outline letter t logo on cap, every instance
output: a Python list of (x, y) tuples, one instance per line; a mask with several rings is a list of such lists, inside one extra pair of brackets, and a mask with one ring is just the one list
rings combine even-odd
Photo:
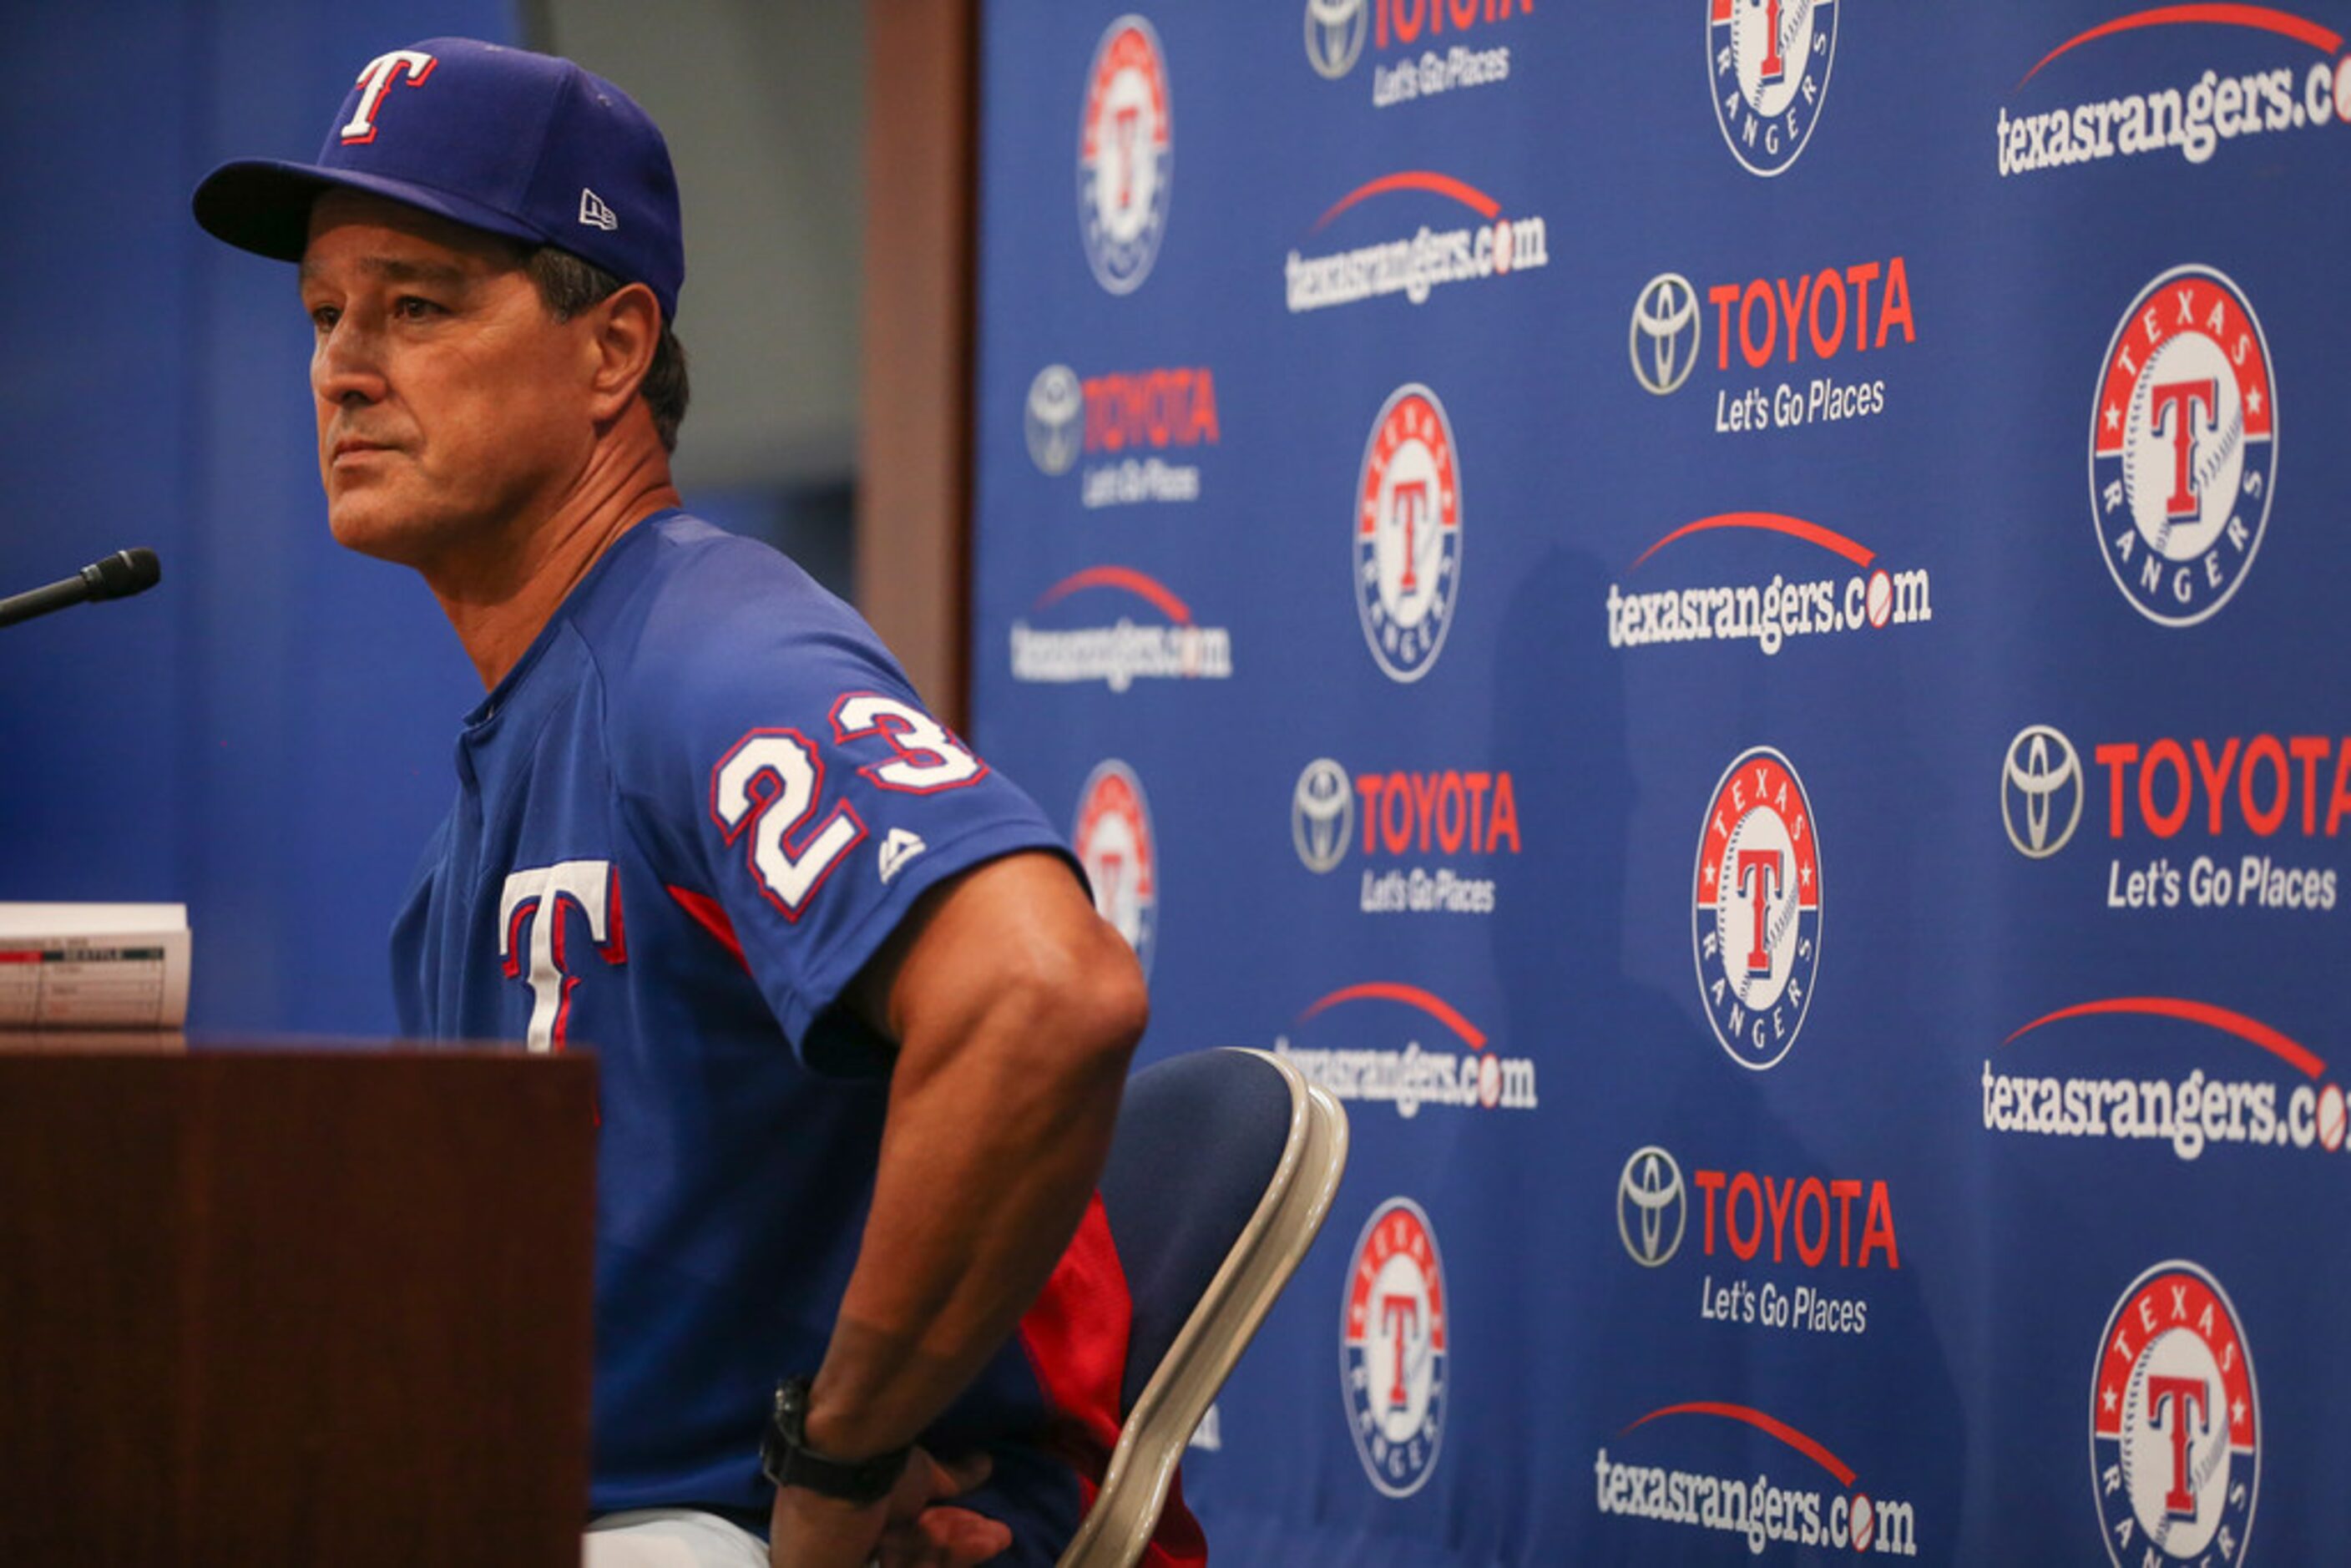
[(384, 95), (396, 74), (405, 70), (409, 86), (422, 86), (436, 64), (434, 56), (403, 48), (378, 56), (360, 72), (356, 84), (362, 89), (352, 120), (340, 129), (340, 141), (345, 144), (370, 143), (377, 134), (375, 118)]

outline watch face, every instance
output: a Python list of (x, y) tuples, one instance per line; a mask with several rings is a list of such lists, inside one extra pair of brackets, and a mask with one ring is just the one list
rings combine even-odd
[(792, 1458), (804, 1448), (808, 1380), (796, 1377), (778, 1384), (775, 1391), (769, 1419), (762, 1435), (760, 1456), (762, 1472), (772, 1485), (784, 1486)]
[(807, 1378), (791, 1378), (778, 1385), (775, 1398), (775, 1425), (794, 1448), (806, 1447), (806, 1422), (810, 1385)]
[(841, 1461), (817, 1453), (809, 1447), (805, 1430), (810, 1383), (805, 1378), (792, 1378), (778, 1385), (770, 1418), (761, 1444), (761, 1469), (768, 1480), (778, 1488), (792, 1486), (852, 1503), (871, 1503), (889, 1494), (902, 1473), (912, 1446), (862, 1461)]

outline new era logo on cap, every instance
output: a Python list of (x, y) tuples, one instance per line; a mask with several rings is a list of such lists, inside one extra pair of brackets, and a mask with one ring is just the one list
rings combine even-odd
[(465, 38), (433, 38), (376, 57), (350, 88), (314, 162), (244, 160), (215, 169), (194, 193), (195, 215), (205, 229), (231, 244), (280, 259), (299, 260), (308, 243), (309, 207), (323, 190), (339, 187), (371, 193), (525, 244), (558, 246), (622, 280), (651, 287), (666, 318), (674, 319), (684, 268), (676, 184), (665, 143), (650, 117), (619, 88), (568, 60)]

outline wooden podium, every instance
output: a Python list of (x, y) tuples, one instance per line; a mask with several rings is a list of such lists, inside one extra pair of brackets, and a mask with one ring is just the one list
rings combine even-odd
[(595, 1102), (593, 1060), (505, 1051), (80, 1041), (55, 1036), (0, 1042), (0, 1563), (159, 1566), (578, 1564), (589, 1465)]

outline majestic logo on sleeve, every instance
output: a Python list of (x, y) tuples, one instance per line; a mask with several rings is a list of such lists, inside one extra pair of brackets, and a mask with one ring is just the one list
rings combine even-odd
[(2240, 586), (2261, 544), (2275, 478), (2275, 423), (2270, 355), (2261, 325), (2238, 286), (2212, 267), (2183, 265), (2155, 278), (2126, 311), (2106, 352), (2094, 418), (2091, 477), (2095, 527), (2109, 571), (2134, 608), (2157, 623), (2176, 627), (2196, 624), (2216, 612)]
[(927, 843), (919, 834), (902, 827), (893, 827), (889, 831), (881, 846), (877, 858), (877, 869), (880, 879), (884, 885), (891, 883), (907, 863), (926, 852)]
[(1693, 937), (1700, 996), (1719, 1044), (1740, 1065), (1760, 1071), (1775, 1065), (1792, 1046), (1808, 1009), (1819, 961), (1823, 900), (1816, 830), (1803, 786), (1785, 756), (1765, 746), (1736, 758), (1719, 781), (1708, 808), (1695, 870)]
[(1813, 132), (1834, 60), (1838, 6), (1834, 0), (1708, 0), (1708, 50), (1716, 115), (1723, 136), (1733, 155), (1750, 172), (1768, 178), (1784, 172), (1801, 153)]
[(1443, 1436), (1447, 1390), (1447, 1293), (1435, 1237), (1426, 1214), (1409, 1197), (1388, 1199), (1368, 1220), (1353, 1249), (1342, 1325), (1342, 1390), (1355, 1446), (1370, 1480), (1384, 1495), (1406, 1498), (1425, 1485), (1435, 1466)]
[(1134, 949), (1146, 975), (1150, 967), (1155, 928), (1157, 860), (1155, 840), (1140, 780), (1123, 762), (1109, 758), (1093, 768), (1081, 789), (1073, 840), (1076, 855), (1091, 883), (1097, 911)]
[(1434, 665), (1452, 622), (1461, 564), (1463, 511), (1456, 447), (1446, 411), (1430, 388), (1409, 382), (1391, 393), (1376, 419), (1364, 453), (1357, 488), (1353, 554), (1359, 613), (1367, 644), (1383, 672), (1398, 683), (1416, 682)]
[(2107, 1552), (2116, 1568), (2158, 1568), (2166, 1563), (2208, 1563), (2234, 1568), (2244, 1559), (2259, 1480), (2259, 1401), (2241, 1324), (2219, 1281), (2195, 1262), (2175, 1260), (2148, 1270), (2121, 1296), (2101, 1338), (2092, 1404), (2092, 1470)]
[(617, 869), (608, 861), (577, 860), (509, 873), (503, 883), (498, 924), (498, 956), (506, 977), (527, 980), (534, 999), (527, 1034), (528, 1048), (538, 1052), (560, 1051), (566, 1046), (570, 998), (580, 977), (566, 962), (566, 904), (580, 911), (598, 956), (609, 966), (627, 961)]
[(1140, 16), (1129, 15), (1115, 20), (1102, 36), (1088, 71), (1081, 129), (1079, 200), (1081, 230), (1087, 258), (1098, 282), (1112, 294), (1129, 294), (1144, 281), (1151, 268), (1165, 227), (1172, 182), (1171, 115), (1164, 52), (1152, 25)]

